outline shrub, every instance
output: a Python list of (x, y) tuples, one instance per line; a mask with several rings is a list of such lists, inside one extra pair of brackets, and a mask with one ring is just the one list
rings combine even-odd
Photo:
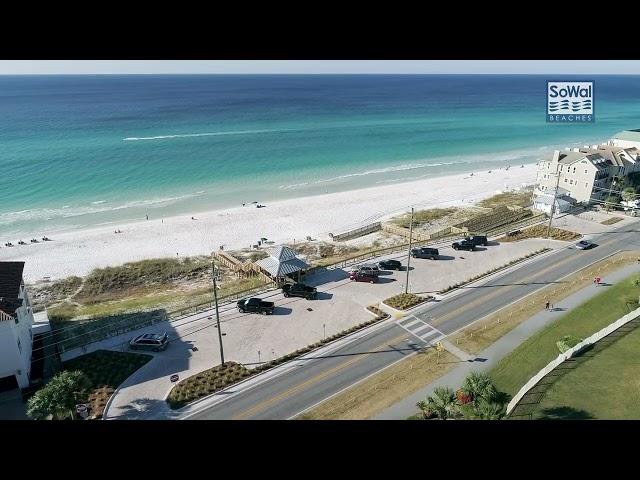
[(556, 345), (560, 353), (564, 353), (571, 348), (580, 343), (583, 339), (571, 335), (567, 335), (560, 338), (556, 343)]

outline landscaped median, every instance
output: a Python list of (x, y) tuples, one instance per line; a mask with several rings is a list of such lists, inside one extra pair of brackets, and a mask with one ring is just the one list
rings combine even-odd
[(476, 354), (483, 350), (517, 326), (543, 309), (547, 301), (553, 304), (584, 288), (592, 283), (594, 276), (598, 275), (604, 277), (611, 272), (638, 261), (640, 251), (629, 251), (617, 253), (577, 272), (563, 279), (562, 283), (552, 284), (536, 292), (482, 320), (471, 325), (452, 336), (449, 340), (468, 353)]
[(443, 294), (464, 286), (488, 276), (499, 271), (503, 270), (516, 264), (524, 261), (530, 258), (547, 252), (553, 249), (549, 248), (543, 248), (528, 254), (524, 256), (513, 260), (499, 267), (494, 268), (479, 275), (470, 278), (462, 282), (451, 285), (441, 290), (438, 294)]
[(234, 362), (225, 362), (224, 366), (220, 365), (186, 378), (177, 383), (170, 392), (166, 400), (171, 409), (179, 409), (193, 402), (229, 387), (241, 381), (313, 351), (327, 344), (388, 318), (388, 314), (374, 306), (369, 306), (366, 310), (376, 316), (373, 319), (345, 330), (269, 362), (265, 362), (251, 370), (242, 365)]
[(414, 307), (420, 304), (433, 300), (435, 298), (432, 296), (428, 296), (424, 297), (411, 293), (403, 293), (389, 298), (383, 301), (382, 304), (393, 309), (398, 310), (404, 311)]

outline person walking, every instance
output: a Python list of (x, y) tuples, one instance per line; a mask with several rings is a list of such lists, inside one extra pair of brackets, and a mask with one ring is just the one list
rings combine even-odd
[(548, 300), (545, 305), (545, 310), (549, 310), (550, 306), (550, 302)]

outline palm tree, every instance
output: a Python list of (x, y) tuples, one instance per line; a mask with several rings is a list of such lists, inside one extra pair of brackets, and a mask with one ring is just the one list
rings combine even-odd
[(494, 402), (489, 402), (481, 400), (475, 410), (476, 415), (477, 419), (484, 420), (499, 420), (505, 416), (506, 410), (504, 405)]
[(455, 396), (453, 390), (447, 387), (436, 387), (433, 392), (433, 395), (427, 397), (426, 401), (418, 402), (418, 406), (423, 412), (423, 414), (430, 413), (434, 414), (438, 419), (445, 420), (454, 416), (457, 412), (455, 400)]
[(488, 402), (494, 401), (498, 395), (498, 392), (493, 383), (489, 375), (485, 373), (471, 372), (465, 379), (461, 389), (467, 394), (471, 396), (474, 408), (478, 406), (481, 400)]

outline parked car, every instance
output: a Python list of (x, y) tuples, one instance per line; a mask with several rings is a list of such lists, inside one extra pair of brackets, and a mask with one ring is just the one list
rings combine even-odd
[(474, 242), (464, 239), (466, 240), (461, 240), (452, 244), (452, 248), (455, 250), (462, 250), (475, 251), (476, 249), (476, 245)]
[(593, 243), (591, 241), (582, 239), (584, 240), (579, 241), (575, 246), (576, 249), (585, 250), (590, 248), (593, 247)]
[(243, 299), (237, 302), (238, 310), (242, 313), (250, 312), (259, 313), (266, 315), (273, 314), (276, 305), (272, 302), (264, 301), (259, 298), (250, 298), (248, 299)]
[(351, 272), (349, 276), (350, 280), (351, 280), (359, 282), (364, 282), (375, 283), (377, 280), (377, 275), (365, 274), (357, 272)]
[(282, 288), (283, 295), (286, 297), (300, 297), (308, 299), (315, 299), (317, 296), (317, 288), (313, 287), (300, 283), (293, 284), (285, 284)]
[(434, 260), (439, 258), (439, 250), (435, 248), (424, 247), (420, 247), (411, 250), (411, 256), (414, 258), (424, 258)]
[(387, 270), (398, 270), (398, 271), (402, 269), (402, 264), (400, 261), (394, 260), (386, 260), (378, 262), (378, 266), (382, 269)]
[(487, 236), (481, 235), (471, 235), (473, 236), (469, 236), (465, 237), (465, 240), (473, 242), (476, 245), (488, 246), (488, 241)]
[(161, 351), (166, 349), (168, 345), (168, 334), (165, 332), (159, 334), (153, 333), (146, 333), (133, 338), (129, 343), (131, 350), (140, 350)]
[(378, 277), (380, 270), (377, 264), (362, 264), (352, 269), (351, 273), (357, 273), (363, 275), (373, 276)]

